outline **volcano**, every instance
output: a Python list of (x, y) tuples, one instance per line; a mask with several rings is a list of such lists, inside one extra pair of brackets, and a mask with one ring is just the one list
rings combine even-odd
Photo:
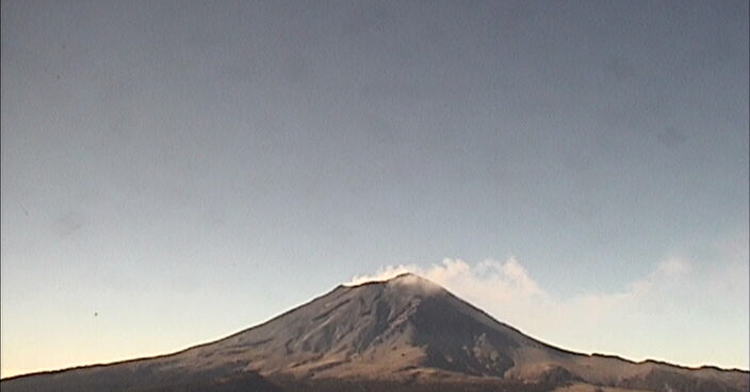
[(197, 346), (169, 355), (13, 377), (0, 382), (3, 391), (165, 391), (269, 391), (280, 392), (303, 391), (526, 391), (623, 391), (743, 392), (748, 390), (750, 375), (747, 371), (721, 369), (713, 367), (689, 368), (654, 361), (634, 362), (613, 356), (587, 355), (568, 351), (540, 342), (497, 320), (432, 282), (412, 274), (403, 274), (392, 279), (353, 286), (340, 285), (328, 293), (262, 324), (211, 343)]

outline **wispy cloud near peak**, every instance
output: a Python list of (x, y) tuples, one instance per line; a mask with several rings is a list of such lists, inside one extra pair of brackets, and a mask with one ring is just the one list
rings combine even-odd
[[(485, 310), (499, 320), (510, 324), (533, 336), (567, 348), (590, 352), (618, 353), (635, 360), (651, 358), (667, 360), (688, 365), (702, 365), (706, 359), (699, 357), (700, 347), (692, 347), (697, 354), (686, 353), (680, 339), (705, 339), (711, 332), (697, 325), (687, 330), (683, 327), (695, 322), (695, 311), (690, 302), (695, 300), (696, 293), (709, 293), (716, 288), (696, 273), (693, 261), (682, 257), (668, 257), (656, 263), (650, 273), (625, 285), (625, 289), (584, 293), (568, 296), (554, 295), (540, 284), (516, 257), (510, 257), (504, 261), (490, 260), (472, 263), (459, 259), (447, 258), (431, 265), (403, 264), (382, 267), (373, 274), (357, 275), (348, 284), (359, 284), (370, 281), (386, 280), (406, 272), (417, 274), (436, 283)], [(702, 309), (713, 309), (711, 296), (701, 295)], [(735, 366), (739, 353), (722, 364)], [(651, 346), (633, 343), (644, 339), (656, 342)], [(710, 338), (705, 344), (710, 345)]]

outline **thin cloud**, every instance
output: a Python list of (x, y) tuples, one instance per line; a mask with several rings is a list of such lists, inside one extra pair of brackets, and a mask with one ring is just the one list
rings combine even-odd
[[(459, 259), (445, 259), (440, 263), (424, 266), (414, 264), (385, 266), (373, 274), (356, 276), (348, 283), (357, 284), (375, 280), (385, 280), (406, 272), (418, 274), (444, 287), (459, 296), (485, 310), (499, 320), (515, 326), (530, 335), (565, 348), (588, 352), (616, 353), (635, 360), (650, 358), (666, 360), (688, 365), (703, 365), (689, 356), (681, 356), (680, 339), (703, 338), (711, 334), (697, 326), (692, 330), (683, 328), (694, 320), (695, 315), (690, 303), (700, 291), (710, 289), (708, 283), (697, 273), (691, 260), (679, 257), (670, 257), (654, 264), (651, 272), (627, 284), (623, 290), (592, 292), (566, 297), (557, 297), (540, 285), (517, 258), (511, 257), (504, 261), (490, 260), (472, 263)], [(703, 296), (698, 300), (711, 301), (711, 297)], [(713, 360), (712, 364), (723, 365)]]

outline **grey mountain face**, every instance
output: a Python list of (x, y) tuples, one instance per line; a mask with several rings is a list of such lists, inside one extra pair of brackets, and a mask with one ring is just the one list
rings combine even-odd
[(704, 367), (692, 369), (651, 361), (636, 363), (615, 357), (573, 353), (539, 342), (496, 320), (433, 283), (414, 275), (406, 274), (384, 282), (374, 282), (352, 287), (340, 286), (330, 292), (267, 322), (215, 342), (195, 347), (170, 355), (90, 367), (16, 377), (2, 381), (3, 391), (71, 391), (346, 391), (353, 390), (376, 391), (647, 391), (741, 392), (748, 390), (749, 372)]

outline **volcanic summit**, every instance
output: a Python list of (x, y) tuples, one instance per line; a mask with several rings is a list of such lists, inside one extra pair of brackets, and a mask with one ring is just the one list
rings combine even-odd
[(746, 371), (717, 369), (713, 367), (689, 368), (654, 361), (634, 362), (617, 357), (574, 353), (540, 342), (497, 320), (436, 284), (413, 274), (403, 274), (392, 279), (353, 286), (340, 285), (328, 293), (266, 322), (211, 343), (197, 346), (169, 355), (14, 377), (2, 381), (3, 391), (282, 391), (553, 391), (627, 391), (740, 392), (748, 390), (749, 375)]

